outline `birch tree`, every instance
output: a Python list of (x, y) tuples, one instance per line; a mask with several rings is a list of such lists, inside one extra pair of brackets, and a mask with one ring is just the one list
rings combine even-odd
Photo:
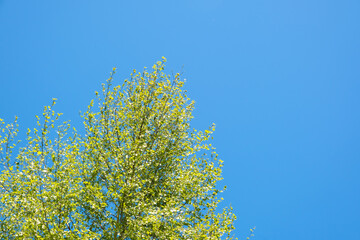
[[(172, 76), (164, 72), (166, 58), (152, 66), (151, 70), (133, 71), (130, 78), (118, 86), (113, 79), (116, 68), (109, 78), (83, 115), (85, 134), (79, 134), (70, 126), (69, 122), (59, 123), (60, 114), (54, 112), (55, 98), (52, 105), (44, 108), (43, 116), (37, 118), (37, 128), (29, 130), (24, 146), (20, 148), (15, 148), (15, 139), (17, 132), (16, 122), (8, 125), (0, 120), (0, 146), (2, 170), (0, 177), (0, 192), (1, 196), (0, 215), (0, 239), (196, 239), (232, 239), (233, 222), (235, 218), (231, 208), (218, 209), (218, 205), (222, 199), (218, 195), (225, 189), (218, 189), (217, 183), (221, 178), (222, 163), (210, 141), (215, 126), (200, 132), (190, 126), (194, 104), (187, 96), (183, 88), (184, 82), (178, 73)], [(17, 154), (12, 155), (13, 149), (19, 149)]]

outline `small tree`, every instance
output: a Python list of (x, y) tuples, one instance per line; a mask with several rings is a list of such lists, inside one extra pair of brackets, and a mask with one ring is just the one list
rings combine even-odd
[(20, 150), (16, 158), (11, 158), (12, 143), (17, 132), (15, 124), (6, 125), (1, 121), (0, 149), (2, 163), (4, 167), (0, 178), (1, 187), (0, 232), (1, 239), (219, 239), (223, 237), (230, 239), (235, 217), (230, 208), (226, 208), (221, 211), (217, 210), (220, 190), (216, 189), (216, 184), (221, 178), (222, 161), (218, 159), (213, 147), (208, 142), (214, 127), (204, 131), (191, 130), (190, 123), (195, 102), (190, 102), (182, 88), (184, 83), (178, 74), (172, 77), (164, 73), (165, 58), (153, 66), (152, 71), (133, 72), (130, 79), (125, 81), (121, 86), (112, 87), (114, 70), (111, 76), (103, 86), (101, 95), (96, 92), (98, 105), (93, 100), (83, 116), (86, 133), (83, 137), (74, 130), (71, 134), (69, 123), (57, 124), (58, 117), (62, 114), (56, 114), (52, 109), (55, 103), (44, 109), (42, 120), (38, 117), (38, 128), (28, 132), (27, 145)]

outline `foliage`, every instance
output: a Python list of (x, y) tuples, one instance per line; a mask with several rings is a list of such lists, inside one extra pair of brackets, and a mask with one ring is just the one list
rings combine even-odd
[(182, 88), (184, 83), (178, 74), (172, 77), (164, 73), (165, 58), (155, 64), (150, 73), (145, 69), (141, 73), (134, 70), (129, 80), (125, 80), (121, 86), (112, 87), (114, 70), (111, 76), (103, 86), (101, 95), (96, 92), (97, 104), (92, 101), (83, 116), (86, 135), (81, 135), (71, 128), (68, 122), (58, 124), (60, 115), (53, 111), (55, 98), (51, 106), (45, 107), (42, 118), (37, 117), (38, 128), (28, 130), (26, 146), (20, 149), (16, 156), (10, 157), (17, 131), (16, 123), (6, 125), (1, 119), (0, 132), (0, 151), (3, 170), (0, 176), (1, 191), (0, 220), (0, 239), (219, 239), (223, 237), (232, 239), (231, 233), (235, 217), (230, 207), (219, 211), (217, 207), (220, 201), (218, 194), (222, 191), (216, 188), (217, 181), (221, 180), (222, 161), (218, 157), (213, 147), (208, 142), (215, 127), (202, 131), (191, 130), (190, 125), (194, 103), (190, 101)]

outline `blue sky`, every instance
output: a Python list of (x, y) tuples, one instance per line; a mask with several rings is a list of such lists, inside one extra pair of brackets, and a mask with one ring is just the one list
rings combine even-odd
[(164, 55), (168, 60), (167, 71), (183, 71), (189, 95), (197, 102), (193, 127), (203, 129), (214, 123), (218, 126), (214, 138), (214, 144), (225, 163), (223, 183), (229, 187), (224, 195), (225, 203), (233, 206), (238, 217), (235, 234), (241, 239), (247, 237), (250, 227), (257, 226), (254, 239), (272, 240), (337, 239), (360, 239), (360, 113), (360, 1), (307, 0), (299, 1), (272, 0), (250, 0), (116, 1), (69, 0), (55, 1), (20, 1), (0, 0), (0, 117), (9, 122), (18, 115), (22, 130), (35, 125), (35, 114), (40, 114), (44, 105), (50, 104), (53, 97), (58, 98), (57, 111), (64, 113), (64, 120), (71, 119), (74, 126), (81, 129), (80, 110), (84, 110), (114, 66), (119, 70), (115, 78), (119, 83), (130, 74), (131, 69), (149, 67)]

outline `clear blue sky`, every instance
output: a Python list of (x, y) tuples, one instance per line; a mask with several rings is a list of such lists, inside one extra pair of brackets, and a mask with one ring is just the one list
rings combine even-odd
[(360, 239), (360, 42), (360, 0), (305, 0), (299, 1), (271, 0), (246, 0), (120, 1), (63, 0), (59, 1), (0, 0), (0, 116), (9, 122), (18, 115), (22, 130), (35, 125), (35, 114), (40, 114), (44, 105), (49, 105), (53, 96), (59, 99), (56, 110), (64, 113), (64, 120), (71, 119), (76, 127), (81, 128), (79, 111), (84, 110), (113, 67), (118, 67), (116, 81), (121, 82), (133, 68), (142, 69), (165, 56), (168, 60), (168, 71), (184, 71), (189, 95), (197, 102), (193, 127), (206, 129), (213, 121), (217, 126), (214, 144), (225, 163), (223, 183), (229, 187), (224, 196), (226, 205), (231, 203), (238, 217), (235, 234), (241, 239), (247, 237), (249, 227), (257, 226), (254, 239), (271, 240), (295, 240), (314, 239), (319, 240)]

